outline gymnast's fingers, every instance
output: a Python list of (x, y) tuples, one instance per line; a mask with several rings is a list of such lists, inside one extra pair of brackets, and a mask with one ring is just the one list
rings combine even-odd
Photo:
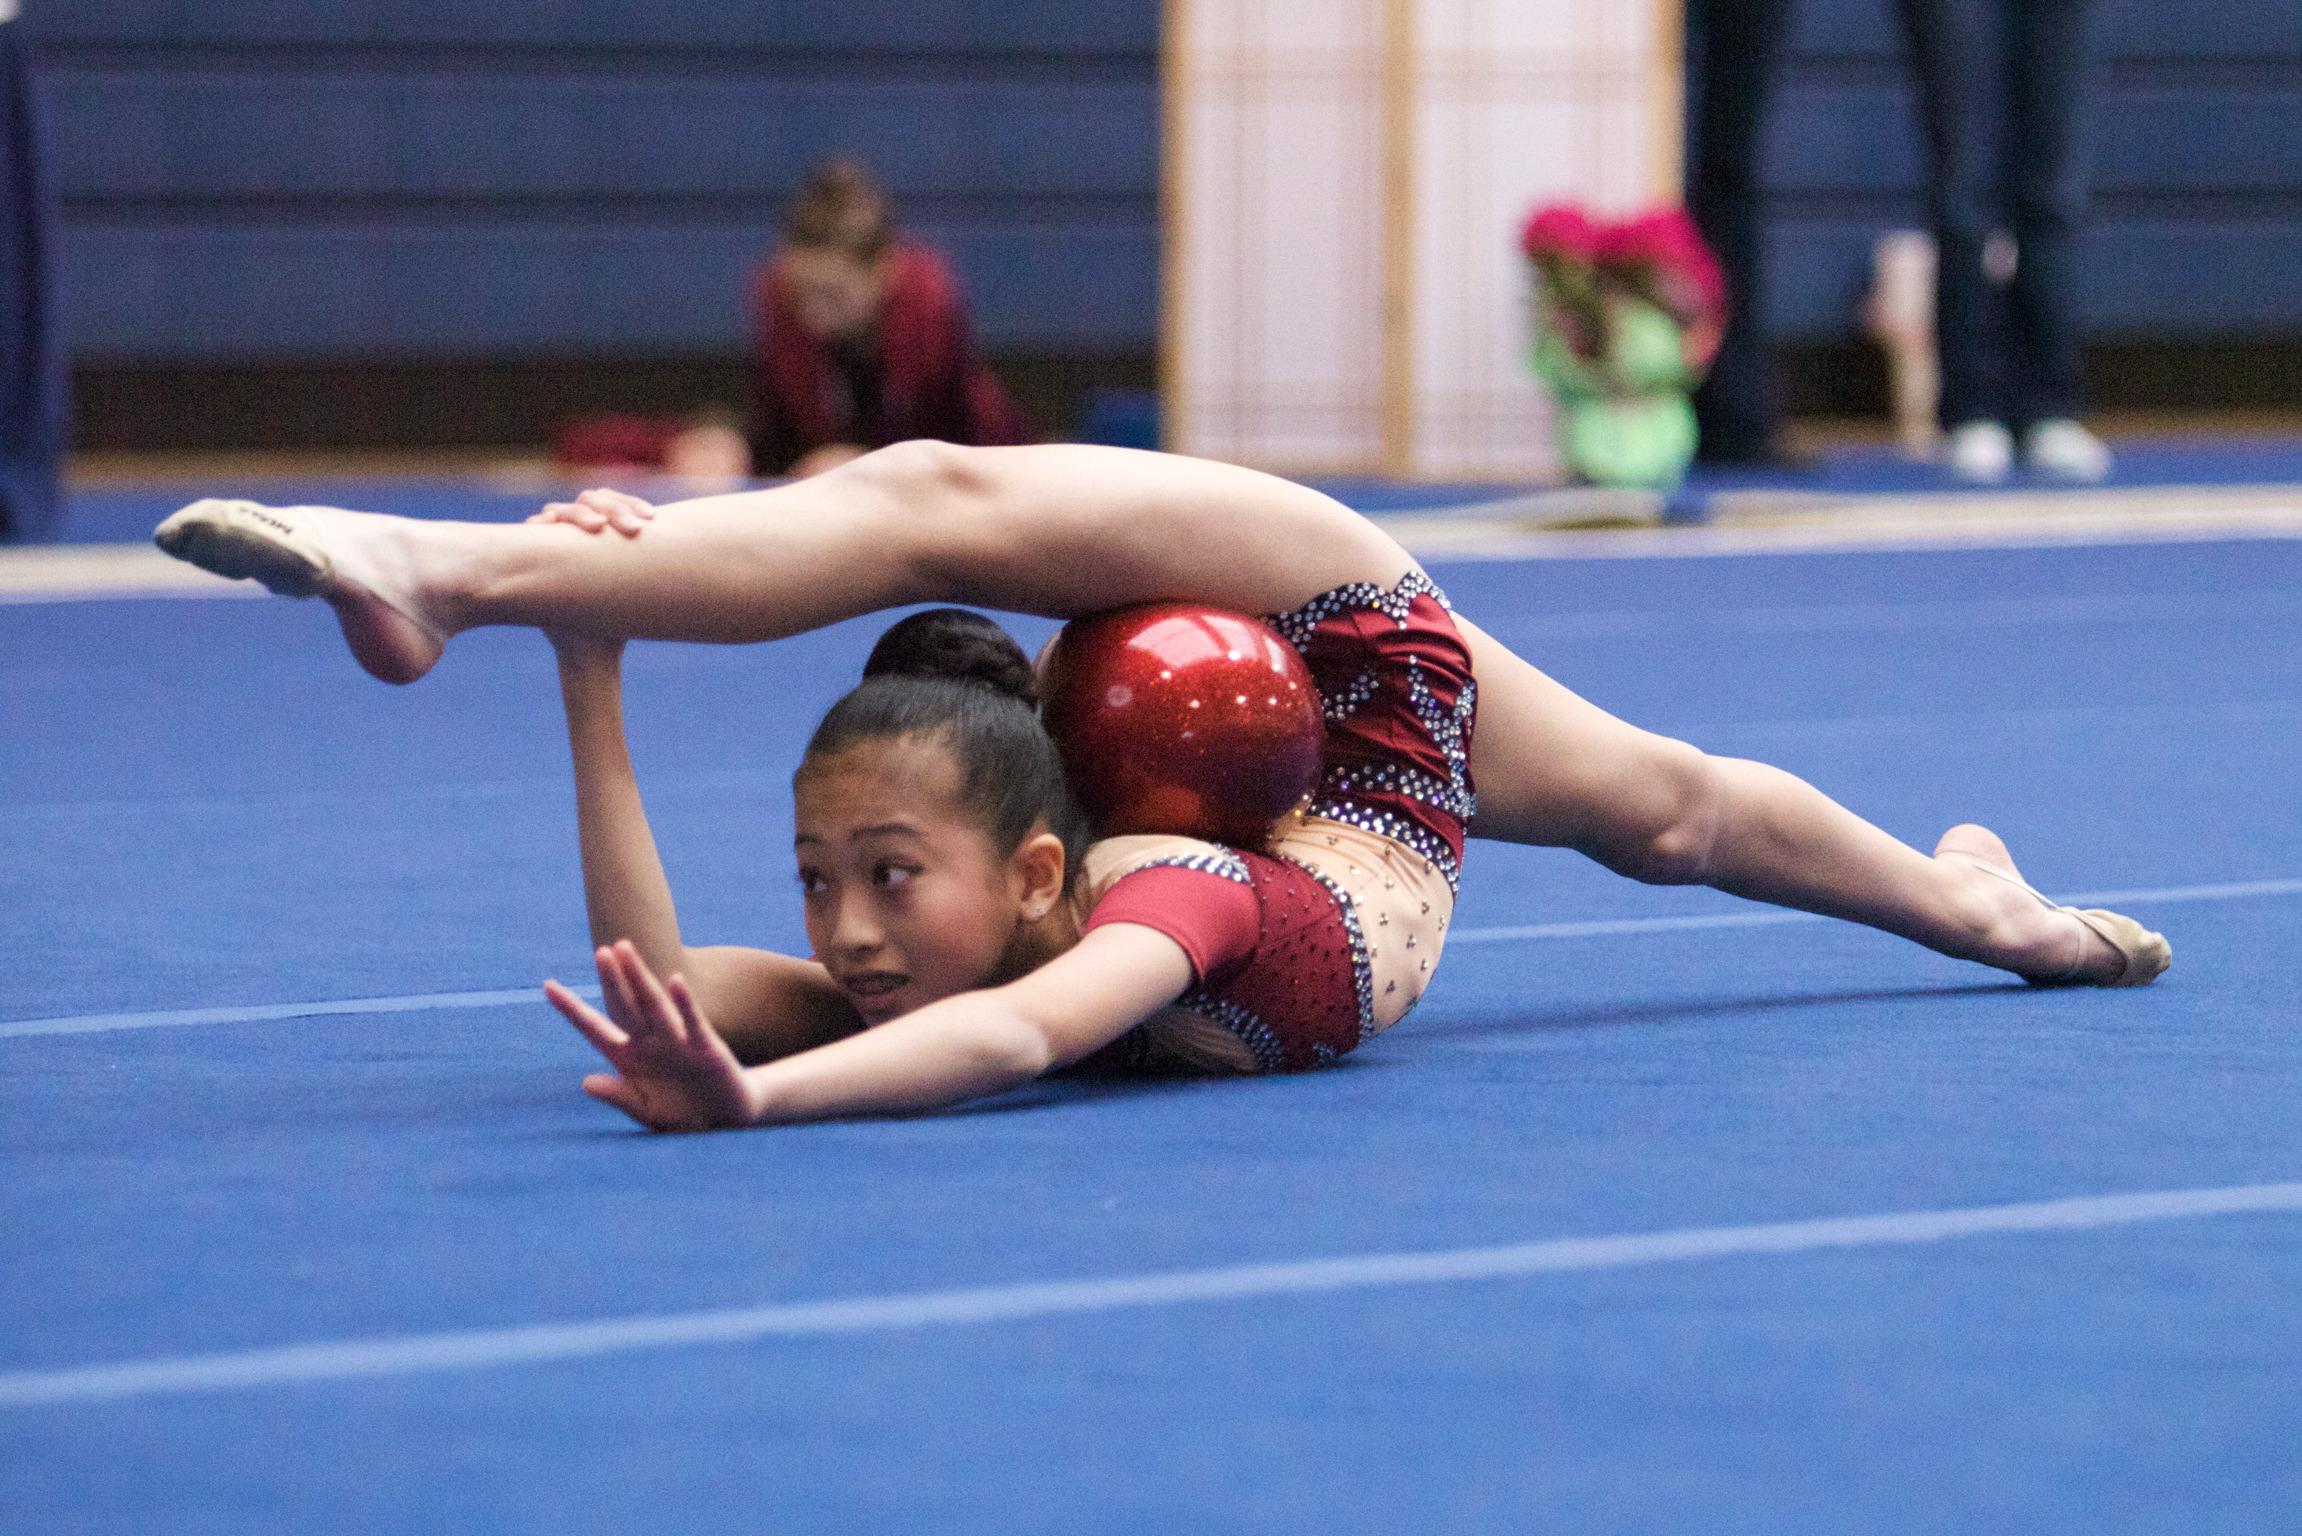
[(546, 980), (543, 987), (547, 1000), (597, 1048), (612, 1061), (630, 1042), (626, 1033), (555, 980)]
[(699, 1042), (717, 1040), (716, 1032), (704, 1017), (683, 975), (675, 973), (668, 980), (667, 989), (691, 1038)]
[(578, 495), (577, 503), (612, 517), (620, 516), (628, 518), (636, 523), (652, 519), (656, 510), (653, 504), (632, 494), (611, 488), (602, 487), (586, 490)]
[(584, 1078), (582, 1082), (583, 1091), (594, 1098), (619, 1110), (651, 1129), (657, 1128), (647, 1113), (645, 1104), (623, 1078), (610, 1074), (594, 1074)]
[(686, 1044), (690, 1041), (687, 1019), (631, 943), (619, 940), (618, 949), (628, 983), (632, 987), (638, 1004), (648, 1015), (651, 1025), (675, 1043)]
[(647, 501), (626, 493), (607, 488), (597, 488), (580, 493), (578, 504), (606, 517), (608, 524), (627, 537), (635, 537), (654, 516), (656, 509)]
[(573, 502), (550, 503), (525, 521), (538, 524), (565, 524), (578, 527), (590, 532), (597, 532), (606, 526), (606, 516), (596, 509)]
[(624, 971), (618, 949), (613, 946), (603, 946), (594, 954), (609, 1015), (637, 1042), (646, 1044), (661, 1032), (647, 1013)]

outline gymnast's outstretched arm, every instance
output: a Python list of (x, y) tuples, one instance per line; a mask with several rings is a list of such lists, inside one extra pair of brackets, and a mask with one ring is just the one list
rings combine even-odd
[(1082, 1060), (1182, 994), (1192, 979), (1192, 962), (1175, 940), (1147, 926), (1115, 921), (1087, 935), (1079, 944), (1016, 981), (940, 999), (874, 1028), (766, 1064), (746, 1067), (733, 1055), (691, 989), (676, 977), (660, 982), (629, 942), (604, 946), (597, 952), (606, 1016), (554, 981), (545, 984), (547, 998), (602, 1054), (614, 1071), (585, 1078), (584, 1090), (655, 1130), (699, 1130), (936, 1110), (1020, 1086), (1055, 1068)]
[(820, 963), (735, 945), (690, 947), (683, 942), (673, 897), (650, 829), (622, 726), (621, 642), (553, 634), (570, 739), (587, 913), (595, 947), (626, 940), (653, 975), (683, 978), (701, 1009), (741, 1063), (760, 1063), (791, 1055), (859, 1031), (863, 1022)]

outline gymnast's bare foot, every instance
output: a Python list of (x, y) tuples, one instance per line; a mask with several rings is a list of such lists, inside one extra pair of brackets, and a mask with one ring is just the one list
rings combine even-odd
[(1938, 861), (1964, 865), (1981, 876), (1970, 892), (1992, 909), (1996, 953), (1990, 961), (2038, 985), (2136, 986), (2153, 980), (2170, 965), (2171, 951), (2164, 937), (2119, 914), (2095, 909), (2083, 910), (2057, 905), (2024, 882), (2002, 839), (1980, 825), (1962, 824), (1945, 832), (1934, 854)]
[(412, 682), (430, 669), (443, 651), (447, 634), (421, 604), (392, 534), (395, 519), (325, 507), (269, 507), (249, 501), (211, 498), (195, 502), (165, 520), (155, 532), (155, 542), (169, 554), (229, 579), (254, 579), (275, 593), (295, 597), (322, 596), (332, 607), (355, 658), (372, 675), (397, 685)]

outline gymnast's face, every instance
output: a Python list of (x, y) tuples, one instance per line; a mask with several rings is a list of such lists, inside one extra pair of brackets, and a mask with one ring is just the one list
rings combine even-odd
[(1026, 923), (1045, 914), (1045, 893), (1026, 866), (1032, 842), (1004, 856), (960, 798), (961, 771), (941, 739), (911, 736), (865, 740), (825, 758), (810, 758), (795, 780), (796, 854), (813, 952), (869, 1024), (877, 1024), (942, 998), (1005, 979), (1015, 969)]

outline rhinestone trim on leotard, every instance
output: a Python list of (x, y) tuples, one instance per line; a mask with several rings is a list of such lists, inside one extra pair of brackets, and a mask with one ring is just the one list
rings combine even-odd
[(1385, 614), (1400, 628), (1406, 627), (1410, 608), (1418, 596), (1430, 595), (1444, 610), (1453, 611), (1443, 592), (1421, 570), (1410, 570), (1388, 591), (1366, 581), (1345, 584), (1317, 596), (1299, 608), (1266, 617), (1265, 621), (1300, 651), (1323, 620), (1341, 612), (1370, 609)]
[(1460, 776), (1452, 783), (1404, 764), (1388, 763), (1380, 764), (1343, 764), (1329, 770), (1320, 780), (1321, 791), (1333, 795), (1377, 793), (1401, 796), (1468, 822), (1475, 810), (1476, 800)]
[(1330, 725), (1341, 724), (1353, 717), (1359, 710), (1376, 697), (1380, 689), (1379, 679), (1371, 672), (1361, 672), (1347, 687), (1334, 695), (1323, 697), (1321, 706), (1324, 719)]
[(1419, 660), (1408, 658), (1409, 703), (1442, 752), (1448, 764), (1449, 778), (1445, 801), (1425, 801), (1456, 816), (1467, 828), (1476, 813), (1476, 800), (1470, 786), (1470, 758), (1466, 739), (1476, 712), (1476, 679), (1465, 678), (1455, 704), (1446, 706), (1428, 684)]
[(1247, 865), (1232, 850), (1215, 848), (1201, 853), (1167, 855), (1151, 859), (1127, 869), (1129, 874), (1157, 868), (1176, 868), (1220, 877), (1237, 883), (1251, 885), (1252, 879)]
[(1460, 861), (1445, 839), (1418, 823), (1352, 799), (1320, 797), (1311, 804), (1310, 814), (1351, 825), (1397, 841), (1434, 865), (1450, 887), (1459, 893)]
[(1286, 1068), (1284, 1048), (1273, 1030), (1253, 1011), (1233, 1001), (1192, 989), (1177, 999), (1176, 1006), (1214, 1022), (1243, 1042), (1262, 1072), (1277, 1072)]

